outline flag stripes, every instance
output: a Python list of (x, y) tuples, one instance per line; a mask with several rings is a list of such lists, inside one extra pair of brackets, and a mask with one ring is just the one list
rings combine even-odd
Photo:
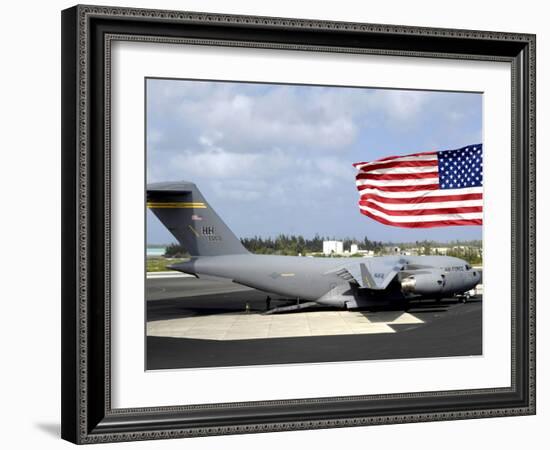
[(366, 210), (360, 210), (361, 213), (381, 223), (388, 225), (409, 228), (424, 228), (448, 226), (475, 225), (482, 225), (482, 219), (439, 219), (434, 221), (426, 220), (419, 222), (414, 221), (408, 222), (397, 222), (392, 220), (388, 220), (381, 216), (372, 213)]
[(425, 187), (419, 186), (421, 187), (414, 187), (413, 191), (421, 191), (419, 192), (408, 192), (412, 190), (405, 187), (401, 191), (397, 190), (391, 192), (383, 191), (377, 187), (372, 189), (368, 188), (360, 189), (360, 194), (363, 195), (371, 194), (380, 195), (386, 197), (402, 198), (407, 197), (415, 197), (420, 199), (426, 196), (472, 195), (480, 195), (482, 199), (482, 188), (477, 188), (447, 189), (442, 192), (429, 190)]
[(375, 205), (388, 211), (416, 210), (423, 209), (452, 208), (475, 207), (482, 208), (483, 204), (483, 200), (457, 201), (452, 201), (430, 202), (429, 203), (423, 202), (417, 202), (409, 204), (397, 203), (389, 203), (372, 199), (360, 200), (358, 204), (365, 206), (374, 206)]

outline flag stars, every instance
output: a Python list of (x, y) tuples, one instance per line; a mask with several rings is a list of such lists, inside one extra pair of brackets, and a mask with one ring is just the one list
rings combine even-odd
[(465, 147), (461, 149), (438, 152), (439, 165), (438, 166), (439, 170), (440, 186), (441, 189), (460, 189), (460, 188), (481, 186), (482, 176), (482, 146), (478, 145), (470, 147)]

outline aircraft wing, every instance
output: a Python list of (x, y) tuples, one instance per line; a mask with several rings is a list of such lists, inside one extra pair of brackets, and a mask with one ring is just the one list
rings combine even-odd
[(405, 265), (405, 261), (398, 257), (394, 259), (390, 258), (384, 260), (365, 258), (361, 261), (357, 261), (349, 262), (325, 273), (333, 273), (346, 281), (355, 283), (361, 288), (377, 290), (385, 290), (395, 276)]

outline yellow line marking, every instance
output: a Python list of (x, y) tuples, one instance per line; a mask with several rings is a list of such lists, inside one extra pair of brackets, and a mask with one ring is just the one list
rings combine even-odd
[(190, 225), (188, 225), (188, 226), (191, 231), (191, 232), (195, 234), (195, 236), (199, 237), (200, 236), (198, 232)]
[(202, 208), (206, 208), (205, 203), (201, 202), (147, 202), (147, 207), (150, 208), (193, 208), (197, 209)]

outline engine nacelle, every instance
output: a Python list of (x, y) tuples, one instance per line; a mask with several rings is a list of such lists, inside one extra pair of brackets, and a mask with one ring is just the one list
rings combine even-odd
[(421, 271), (423, 272), (409, 275), (406, 277), (401, 279), (401, 291), (406, 295), (423, 295), (428, 296), (441, 294), (443, 292), (445, 285), (445, 274), (441, 271)]

